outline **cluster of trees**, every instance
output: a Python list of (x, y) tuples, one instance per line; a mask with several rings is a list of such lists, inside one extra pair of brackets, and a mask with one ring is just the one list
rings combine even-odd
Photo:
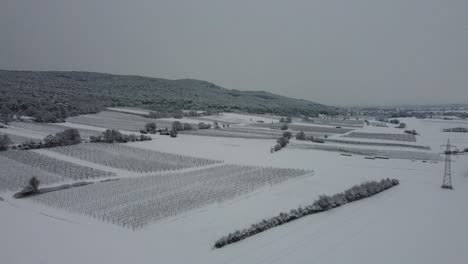
[(307, 139), (307, 138), (304, 132), (302, 131), (301, 131), (297, 133), (295, 137), (297, 139), (295, 140), (299, 140), (303, 141)]
[[(177, 135), (178, 131), (191, 130), (195, 129), (194, 128), (191, 124), (187, 123), (183, 123), (179, 121), (174, 121), (171, 126), (171, 128), (169, 131), (167, 128), (161, 129), (157, 129), (157, 127), (155, 123), (147, 123), (143, 129), (140, 129), (140, 133), (145, 134), (149, 133), (151, 134), (155, 134), (158, 132), (162, 135), (169, 135), (172, 137), (177, 137)], [(205, 124), (201, 123), (199, 124), (203, 124), (202, 126)]]
[(188, 123), (182, 123), (178, 121), (174, 121), (172, 124), (172, 130), (179, 131), (189, 130), (193, 130), (194, 129), (192, 125)]
[[(272, 153), (276, 152), (287, 146), (287, 145), (292, 137), (292, 133), (289, 131), (285, 131), (281, 137), (277, 139), (277, 144), (269, 151)], [(317, 137), (309, 136), (307, 137), (305, 133), (302, 130), (295, 135), (296, 140), (300, 140), (303, 141), (308, 140), (317, 143), (325, 143), (323, 139)]]
[(330, 107), (304, 100), (289, 98), (265, 92), (239, 91), (229, 90), (204, 81), (188, 79), (182, 80), (169, 80), (163, 79), (84, 72), (48, 72), (10, 71), (0, 70), (0, 85), (2, 92), (0, 99), (0, 108), (6, 110), (15, 115), (33, 116), (38, 122), (59, 122), (70, 116), (100, 112), (107, 107), (137, 107), (171, 113), (172, 117), (183, 116), (179, 109), (198, 109), (208, 111), (242, 111), (252, 113), (271, 113), (281, 115), (306, 115), (313, 116), (319, 113), (338, 114), (339, 108)]
[(80, 134), (78, 130), (73, 128), (69, 128), (71, 129), (67, 129), (62, 132), (57, 133), (54, 135), (48, 135), (48, 136), (44, 138), (44, 147), (48, 148), (53, 147), (62, 146), (73, 145), (81, 143), (81, 138)]
[(341, 193), (336, 194), (332, 196), (322, 195), (312, 204), (303, 208), (302, 207), (292, 210), (288, 213), (280, 213), (279, 215), (252, 225), (248, 228), (231, 233), (215, 242), (214, 247), (217, 248), (221, 248), (227, 245), (244, 239), (272, 228), (295, 220), (302, 217), (313, 214), (326, 211), (346, 204), (352, 202), (372, 196), (399, 184), (398, 180), (394, 179), (383, 179), (379, 181), (366, 182), (355, 186)]
[(34, 175), (29, 181), (27, 186), (26, 186), (19, 192), (14, 195), (14, 198), (21, 198), (36, 194), (40, 193), (39, 192), (39, 186), (40, 182)]
[(323, 139), (316, 137), (312, 136), (308, 136), (307, 138), (306, 134), (302, 131), (301, 131), (296, 134), (296, 140), (309, 140), (316, 143), (325, 143), (325, 141), (323, 141)]
[(91, 142), (96, 142), (113, 143), (115, 142), (119, 143), (123, 143), (139, 141), (148, 141), (152, 139), (150, 136), (147, 136), (143, 134), (137, 135), (133, 134), (127, 135), (125, 135), (121, 133), (117, 130), (112, 129), (108, 129), (101, 134), (102, 135), (96, 136), (91, 136), (90, 139)]
[[(24, 142), (19, 145), (13, 146), (14, 149), (28, 150), (31, 149), (52, 148), (53, 147), (73, 145), (81, 143), (81, 137), (78, 129), (71, 128), (63, 131), (59, 132), (54, 135), (49, 135), (45, 137), (42, 141), (30, 141)], [(6, 150), (10, 144), (12, 144), (8, 137), (9, 136), (3, 135), (5, 136), (0, 136), (0, 151), (3, 145), (3, 150)], [(6, 142), (10, 142), (9, 144), (4, 143)]]
[(198, 125), (198, 129), (209, 129), (211, 128), (211, 124), (203, 123), (205, 122), (200, 122)]
[(297, 141), (298, 140), (305, 141), (305, 140), (309, 140), (316, 143), (325, 143), (323, 142), (325, 141), (320, 138), (311, 136), (307, 137), (303, 131), (301, 131), (297, 133), (295, 137)]
[(33, 149), (37, 149), (44, 148), (45, 146), (43, 141), (41, 140), (37, 141), (31, 140), (29, 140), (22, 143), (18, 145), (12, 145), (12, 149), (28, 150)]
[(270, 151), (271, 153), (276, 152), (287, 146), (287, 145), (292, 137), (292, 133), (288, 131), (285, 131), (281, 137), (277, 139), (277, 143)]
[(9, 122), (13, 121), (13, 115), (11, 111), (7, 109), (1, 108), (0, 109), (0, 128), (2, 128), (2, 124), (7, 125), (8, 125)]
[(153, 134), (157, 133), (157, 127), (155, 123), (153, 122), (149, 123), (148, 122), (145, 126), (145, 128), (141, 129), (140, 128), (140, 133), (146, 134), (148, 133)]
[(3, 151), (8, 150), (9, 146), (13, 143), (12, 142), (9, 136), (5, 134), (0, 134), (0, 151)]
[(166, 130), (165, 131), (161, 131), (161, 135), (169, 135), (169, 136), (174, 138), (177, 137), (179, 131), (186, 131), (193, 130), (194, 128), (191, 124), (187, 123), (183, 123), (178, 121), (174, 121), (171, 126), (171, 130), (170, 131)]
[(289, 117), (283, 118), (285, 117), (281, 117), (279, 122), (284, 123), (292, 123), (292, 118), (288, 116)]
[(191, 110), (187, 112), (185, 112), (180, 109), (176, 109), (174, 110), (169, 112), (164, 110), (158, 111), (150, 111), (148, 115), (146, 117), (155, 119), (166, 118), (174, 118), (181, 119), (184, 117), (194, 117), (204, 115), (210, 115), (214, 112), (208, 111), (204, 112), (203, 114), (198, 112), (194, 110)]
[(178, 133), (178, 131), (174, 129), (171, 129), (169, 133), (170, 137), (174, 138), (177, 137)]
[(407, 128), (406, 127), (406, 123), (401, 122), (397, 119), (391, 119), (386, 121), (389, 123), (399, 125), (397, 126), (395, 127), (401, 129)]
[(280, 128), (282, 130), (288, 130), (289, 126), (288, 128), (287, 124), (283, 123)]

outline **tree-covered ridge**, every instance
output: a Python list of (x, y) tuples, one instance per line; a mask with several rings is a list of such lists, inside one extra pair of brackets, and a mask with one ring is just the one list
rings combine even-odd
[(262, 91), (249, 91), (229, 90), (208, 82), (190, 79), (172, 80), (146, 77), (85, 72), (45, 72), (0, 70), (0, 111), (35, 117), (37, 121), (48, 122), (60, 121), (69, 116), (98, 112), (106, 107), (124, 106), (133, 107), (140, 107), (157, 111), (171, 111), (177, 109), (193, 109), (223, 111), (244, 111), (254, 113), (271, 113), (283, 115), (295, 115), (302, 114), (311, 116), (320, 113), (333, 113), (337, 109), (308, 101), (285, 97)]

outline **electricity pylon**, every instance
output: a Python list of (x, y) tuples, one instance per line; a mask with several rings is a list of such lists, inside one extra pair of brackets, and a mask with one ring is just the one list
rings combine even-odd
[(450, 140), (448, 139), (446, 145), (442, 145), (446, 147), (445, 148), (444, 155), (445, 153), (445, 165), (443, 183), (441, 187), (441, 188), (446, 189), (453, 189), (452, 185), (451, 176), (451, 155), (457, 155), (458, 151), (455, 146), (454, 146), (450, 144)]

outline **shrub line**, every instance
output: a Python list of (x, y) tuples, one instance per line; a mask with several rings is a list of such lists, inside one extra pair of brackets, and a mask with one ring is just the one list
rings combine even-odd
[(238, 230), (228, 235), (221, 238), (214, 243), (214, 248), (221, 248), (225, 246), (242, 240), (272, 228), (309, 215), (322, 212), (327, 211), (345, 204), (363, 199), (372, 196), (399, 184), (398, 179), (390, 179), (386, 178), (378, 182), (376, 181), (366, 182), (352, 187), (340, 193), (338, 193), (332, 196), (322, 195), (312, 204), (303, 208), (301, 207), (292, 210), (288, 213), (281, 213), (277, 216), (257, 223), (248, 228), (242, 230)]

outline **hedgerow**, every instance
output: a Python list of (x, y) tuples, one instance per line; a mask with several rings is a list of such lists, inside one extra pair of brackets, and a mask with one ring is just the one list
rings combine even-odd
[(379, 182), (375, 181), (367, 182), (352, 187), (341, 193), (338, 193), (332, 196), (322, 195), (312, 204), (305, 207), (291, 210), (289, 213), (280, 213), (279, 215), (252, 225), (248, 228), (242, 230), (238, 230), (217, 240), (214, 245), (215, 248), (221, 248), (227, 245), (244, 239), (272, 228), (278, 226), (305, 216), (325, 211), (344, 205), (344, 204), (356, 201), (372, 196), (399, 184), (399, 181), (395, 179), (390, 179), (383, 179)]

